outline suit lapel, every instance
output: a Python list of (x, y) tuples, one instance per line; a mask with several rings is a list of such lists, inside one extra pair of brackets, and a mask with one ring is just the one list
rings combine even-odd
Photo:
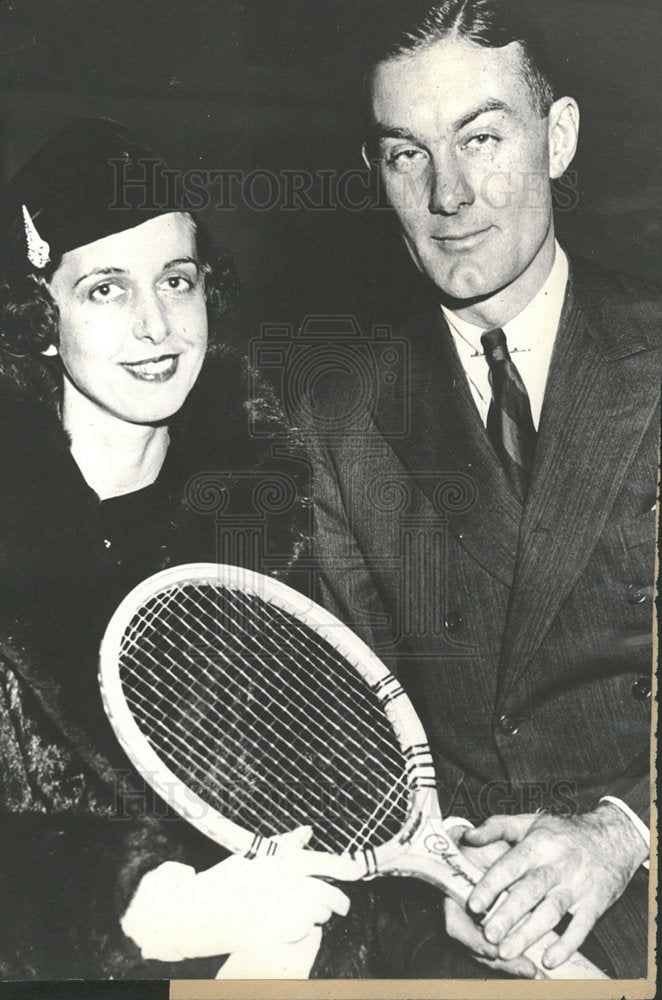
[(409, 400), (409, 433), (399, 438), (386, 433), (383, 407), (376, 417), (376, 423), (408, 472), (439, 515), (439, 484), (465, 498), (456, 511), (447, 510), (449, 530), (478, 563), (507, 586), (512, 583), (522, 510), (520, 502), (512, 489), (487, 437), (441, 310), (437, 306), (406, 331), (410, 358), (409, 370), (403, 369), (395, 391), (395, 405), (405, 409)]
[(637, 307), (609, 309), (614, 293), (605, 280), (595, 281), (574, 267), (547, 383), (532, 479), (523, 519), (514, 584), (502, 650), (500, 689), (507, 693), (534, 656), (556, 614), (590, 557), (659, 398), (660, 352), (649, 349), (659, 335), (654, 330), (653, 309), (645, 322), (634, 322)]

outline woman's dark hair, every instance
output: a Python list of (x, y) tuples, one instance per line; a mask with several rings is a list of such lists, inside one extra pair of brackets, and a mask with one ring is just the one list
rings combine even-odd
[[(33, 272), (9, 284), (0, 282), (0, 350), (13, 357), (36, 357), (51, 345), (58, 343), (59, 311), (49, 289), (49, 282), (59, 265), (61, 259), (55, 259), (40, 273)], [(194, 218), (197, 253), (203, 274), (209, 329), (209, 342), (213, 342), (220, 328), (220, 320), (234, 302), (239, 290), (239, 280), (231, 254), (216, 247), (206, 227)]]

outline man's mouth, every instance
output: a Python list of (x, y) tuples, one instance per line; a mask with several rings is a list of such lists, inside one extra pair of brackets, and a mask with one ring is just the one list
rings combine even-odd
[(491, 230), (492, 226), (488, 226), (478, 230), (456, 234), (440, 235), (442, 236), (433, 235), (432, 239), (441, 244), (448, 249), (467, 249), (480, 242), (485, 235)]
[(177, 354), (171, 354), (129, 363), (121, 364), (133, 377), (142, 381), (155, 382), (161, 382), (166, 381), (174, 375), (177, 369), (179, 358)]

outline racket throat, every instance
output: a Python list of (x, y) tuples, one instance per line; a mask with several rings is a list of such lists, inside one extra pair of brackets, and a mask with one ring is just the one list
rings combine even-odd
[(463, 906), (482, 876), (483, 872), (463, 855), (444, 827), (436, 794), (419, 794), (416, 807), (401, 835), (366, 858), (369, 875), (378, 874), (419, 878), (436, 887)]

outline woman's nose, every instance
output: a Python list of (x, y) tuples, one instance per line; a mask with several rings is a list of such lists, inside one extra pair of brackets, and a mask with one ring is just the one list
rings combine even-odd
[(156, 293), (151, 292), (141, 296), (138, 307), (134, 330), (137, 339), (144, 339), (156, 344), (162, 343), (169, 335), (169, 326), (166, 309)]

